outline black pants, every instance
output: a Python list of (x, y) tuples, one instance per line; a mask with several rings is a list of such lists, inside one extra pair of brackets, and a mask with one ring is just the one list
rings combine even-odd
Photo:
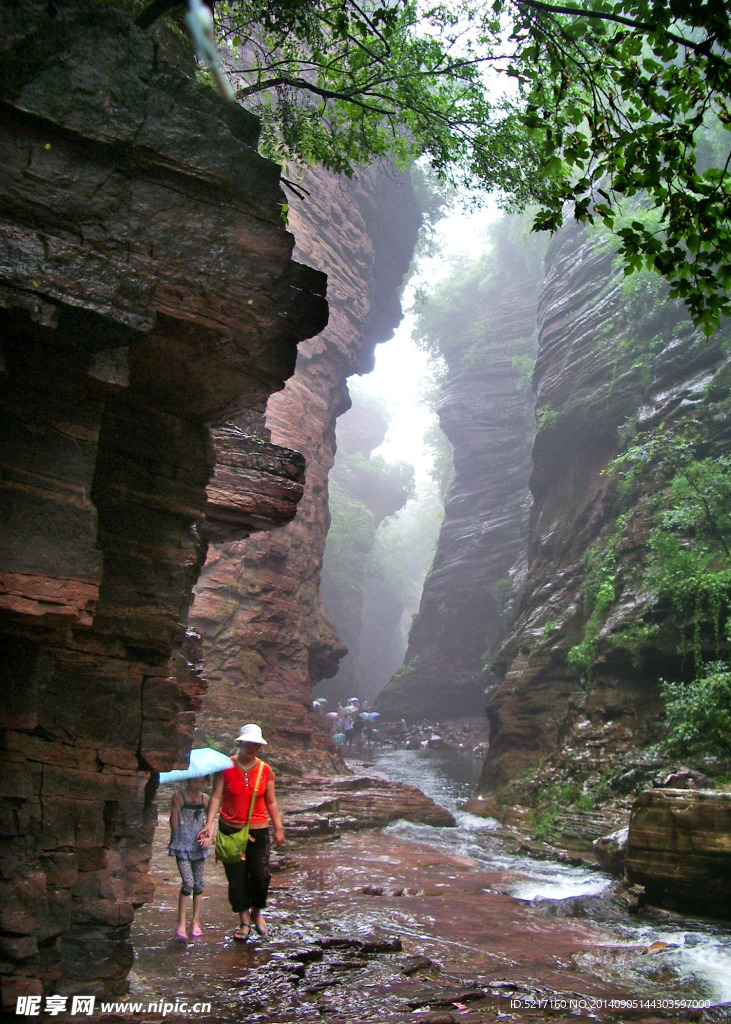
[[(247, 912), (250, 908), (265, 909), (271, 877), (269, 860), (270, 856), (271, 843), (269, 827), (250, 830), (246, 852), (246, 859), (232, 864), (223, 864), (228, 882), (228, 898), (234, 913)], [(230, 834), (239, 830), (219, 820), (219, 829), (225, 834)]]

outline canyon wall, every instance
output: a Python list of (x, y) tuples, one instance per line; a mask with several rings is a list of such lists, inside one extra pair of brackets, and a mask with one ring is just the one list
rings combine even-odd
[[(611, 460), (637, 436), (660, 426), (667, 435), (679, 424), (694, 418), (703, 434), (706, 456), (729, 451), (728, 387), (730, 370), (726, 329), (709, 340), (693, 329), (680, 303), (668, 301), (663, 284), (653, 276), (624, 279), (606, 243), (575, 226), (561, 232), (552, 243), (546, 260), (546, 281), (539, 305), (539, 349), (534, 373), (538, 426), (532, 454), (530, 533), (524, 586), (517, 597), (517, 619), (492, 665), (503, 681), (489, 699), (490, 748), (479, 791), (492, 794), (510, 782), (514, 791), (504, 799), (531, 802), (560, 772), (586, 793), (610, 795), (642, 788), (660, 763), (646, 749), (661, 737), (663, 705), (658, 688), (658, 678), (687, 679), (694, 659), (682, 656), (678, 620), (668, 602), (650, 593), (642, 575), (654, 556), (648, 544), (659, 500), (670, 485), (666, 467), (646, 476), (634, 490), (622, 487), (619, 474), (610, 470)], [(704, 628), (703, 656), (712, 659), (715, 643)]]
[[(536, 303), (542, 275), (540, 265), (515, 248), (510, 262), (493, 268), (496, 279), (487, 297), (480, 295), (447, 354), (448, 372), (437, 407), (440, 424), (453, 447), (454, 474), (445, 502), (444, 518), (432, 566), (425, 581), (419, 610), (411, 628), (404, 663), (376, 699), (377, 710), (389, 719), (449, 718), (484, 713), (485, 689), (490, 681), (489, 659), (505, 629), (505, 605), (511, 572), (526, 542), (530, 442), (533, 432), (530, 374), (524, 368), (532, 362), (536, 351)], [(465, 311), (454, 308), (455, 323)]]
[[(545, 281), (515, 279), (493, 291), (494, 266), (485, 264), (483, 292), (456, 276), (451, 297), (446, 287), (435, 292), (436, 311), (423, 318), (428, 337), (437, 333), (449, 370), (439, 408), (442, 425), (454, 447), (455, 472), (439, 543), (403, 664), (375, 704), (388, 717), (442, 717), (481, 712), (486, 688), (491, 745), (477, 792), (491, 798), (470, 805), (478, 813), (493, 813), (520, 802), (534, 808), (554, 783), (590, 801), (637, 793), (663, 766), (652, 746), (664, 734), (664, 709), (658, 679), (691, 680), (694, 666), (728, 653), (723, 604), (680, 615), (666, 592), (653, 591), (646, 575), (656, 559), (651, 541), (660, 510), (675, 501), (671, 459), (624, 481), (612, 461), (634, 444), (647, 444), (648, 432), (670, 439), (694, 421), (698, 461), (728, 454), (731, 441), (729, 335), (727, 325), (708, 340), (693, 328), (681, 304), (669, 300), (663, 281), (650, 273), (624, 278), (608, 238), (572, 225), (553, 238), (545, 257)], [(532, 392), (519, 386), (514, 357), (532, 350), (531, 322), (538, 326)], [(687, 525), (681, 544), (692, 545), (704, 527)], [(461, 309), (468, 296), (476, 311), (466, 320)], [(535, 428), (525, 426), (535, 400)]]
[(329, 324), (324, 331), (299, 347), (296, 371), (284, 389), (269, 400), (266, 425), (273, 441), (298, 448), (306, 458), (305, 491), (292, 524), (274, 534), (218, 546), (211, 551), (197, 587), (190, 623), (201, 633), (209, 691), (198, 724), (199, 738), (212, 737), (226, 750), (243, 722), (259, 721), (270, 744), (268, 755), (276, 769), (298, 774), (307, 769), (342, 770), (342, 760), (321, 719), (312, 711), (312, 687), (317, 681), (333, 676), (347, 650), (326, 612), (319, 593), (323, 555), (329, 522), (327, 478), (334, 461), (336, 419), (350, 406), (346, 378), (372, 369), (374, 346), (389, 337), (400, 319), (399, 286), (412, 257), (421, 217), (407, 176), (385, 164), (362, 170), (352, 181), (320, 170), (307, 172), (301, 179), (306, 198), (291, 201), (288, 220), (297, 240), (295, 255), (328, 274)]
[(279, 168), (256, 154), (258, 123), (161, 60), (159, 49), (124, 14), (99, 3), (38, 4), (28, 1), (4, 10), (0, 193), (0, 638), (3, 681), (0, 897), (0, 969), (4, 1010), (21, 994), (61, 993), (110, 994), (124, 991), (133, 954), (128, 935), (135, 907), (151, 897), (150, 861), (157, 771), (185, 764), (204, 687), (186, 618), (209, 536), (219, 542), (291, 520), (303, 490), (303, 456), (263, 437), (266, 401), (294, 371), (297, 343), (326, 324), (325, 276), (292, 260), (294, 239), (283, 224)]

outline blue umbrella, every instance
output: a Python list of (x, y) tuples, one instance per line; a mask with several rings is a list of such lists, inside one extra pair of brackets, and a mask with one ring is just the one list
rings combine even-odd
[(360, 712), (360, 718), (371, 721), (376, 719), (380, 717), (380, 713), (376, 712)]
[(182, 781), (188, 779), (202, 777), (216, 773), (231, 766), (231, 759), (226, 755), (212, 748), (197, 748), (191, 750), (188, 768), (160, 773), (159, 780), (161, 784)]

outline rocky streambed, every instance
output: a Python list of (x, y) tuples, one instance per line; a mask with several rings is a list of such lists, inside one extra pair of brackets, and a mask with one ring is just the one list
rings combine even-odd
[[(576, 1020), (624, 1021), (715, 1020), (719, 1009), (703, 1009), (711, 1001), (671, 971), (672, 944), (660, 940), (650, 924), (634, 936), (620, 936), (611, 921), (623, 912), (612, 884), (599, 878), (599, 896), (561, 901), (519, 898), (516, 887), (531, 880), (513, 865), (487, 868), (478, 857), (466, 855), (454, 817), (414, 789), (356, 775), (339, 779), (303, 779), (290, 786), (281, 781), (279, 794), (289, 840), (277, 859), (268, 911), (271, 938), (242, 945), (232, 939), (234, 917), (228, 906), (223, 869), (208, 861), (202, 936), (185, 945), (172, 938), (179, 880), (174, 860), (166, 855), (167, 821), (161, 813), (152, 866), (156, 882), (155, 901), (140, 910), (132, 930), (136, 954), (127, 1006), (107, 1015), (106, 1020), (209, 1020), (269, 1024), (331, 1021), (345, 1024), (428, 1021), (432, 1024), (485, 1021)], [(414, 840), (400, 825), (386, 825), (409, 814), (419, 835), (438, 837), (438, 843)], [(191, 1008), (197, 1003), (209, 1004), (195, 1013)]]

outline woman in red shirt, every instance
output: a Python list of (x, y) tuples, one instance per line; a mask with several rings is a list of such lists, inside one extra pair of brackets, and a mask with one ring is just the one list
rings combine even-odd
[(271, 844), (269, 825), (270, 817), (274, 828), (274, 841), (279, 847), (284, 841), (284, 833), (275, 793), (275, 777), (271, 767), (258, 758), (259, 749), (267, 745), (257, 724), (247, 724), (242, 729), (236, 741), (240, 745), (230, 767), (215, 776), (207, 811), (206, 824), (199, 834), (198, 840), (202, 846), (209, 846), (213, 838), (213, 823), (220, 809), (218, 828), (225, 834), (235, 833), (246, 825), (253, 798), (253, 806), (249, 827), (249, 838), (245, 854), (239, 862), (224, 865), (228, 883), (228, 897), (233, 911), (239, 915), (240, 923), (234, 933), (234, 938), (244, 942), (249, 939), (252, 925), (260, 936), (268, 937), (268, 928), (262, 912), (266, 905), (271, 875), (269, 860)]

